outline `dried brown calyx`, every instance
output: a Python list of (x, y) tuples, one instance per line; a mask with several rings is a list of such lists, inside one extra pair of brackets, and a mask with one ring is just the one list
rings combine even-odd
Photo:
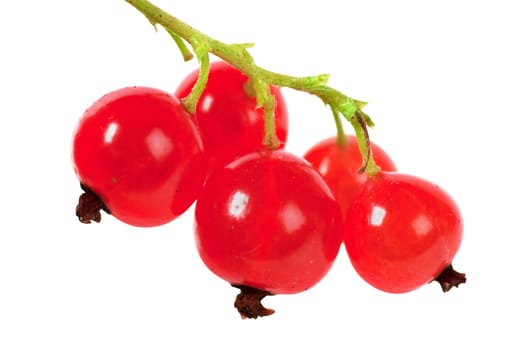
[(466, 274), (458, 272), (453, 269), (452, 265), (450, 265), (442, 271), (440, 275), (439, 275), (433, 280), (440, 284), (443, 292), (447, 292), (453, 288), (453, 287), (457, 287), (461, 284), (466, 283)]
[(272, 294), (266, 291), (251, 287), (242, 285), (231, 285), (234, 287), (239, 289), (240, 291), (235, 300), (234, 306), (238, 311), (243, 319), (249, 318), (254, 319), (261, 317), (270, 315), (274, 313), (274, 310), (270, 309), (264, 307), (261, 302), (263, 298), (267, 296)]
[(93, 222), (97, 222), (97, 223), (101, 221), (101, 215), (100, 211), (103, 210), (109, 214), (111, 213), (99, 196), (94, 192), (87, 186), (81, 183), (80, 186), (84, 192), (79, 197), (78, 203), (76, 207), (76, 214), (80, 222), (87, 224)]

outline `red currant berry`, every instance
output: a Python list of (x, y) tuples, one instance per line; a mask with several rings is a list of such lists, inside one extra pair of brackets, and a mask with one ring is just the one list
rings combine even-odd
[[(362, 160), (357, 138), (350, 134), (344, 144), (337, 144), (337, 137), (331, 137), (323, 140), (314, 145), (305, 153), (304, 158), (310, 162), (314, 168), (321, 173), (332, 190), (341, 207), (344, 215), (347, 212), (348, 208), (362, 188), (367, 178), (366, 174), (357, 172), (361, 166)], [(371, 147), (374, 160), (378, 166), (387, 171), (393, 171), (397, 170), (393, 162), (386, 152), (377, 145), (371, 142)]]
[(345, 223), (344, 243), (350, 259), (358, 274), (371, 285), (383, 291), (394, 293), (408, 292), (436, 279), (441, 283), (444, 291), (465, 281), (464, 274), (454, 273), (451, 269), (452, 261), (460, 246), (463, 232), (463, 224), (461, 214), (453, 198), (436, 185), (417, 177), (394, 172), (381, 172), (376, 175), (369, 177), (362, 192), (356, 197), (348, 212)]
[(321, 175), (303, 159), (281, 150), (250, 153), (217, 170), (206, 183), (196, 204), (195, 213), (195, 227), (197, 247), (201, 257), (210, 270), (242, 291), (237, 300), (236, 306), (243, 317), (256, 317), (268, 314), (259, 302), (264, 295), (297, 293), (309, 289), (322, 279), (332, 266), (342, 242), (342, 216), (340, 208)]
[[(222, 61), (216, 61), (211, 64), (207, 83), (196, 107), (195, 120), (200, 130), (208, 160), (208, 172), (225, 165), (237, 157), (253, 151), (264, 149), (263, 141), (265, 132), (263, 108), (257, 108), (257, 103), (248, 77), (232, 66)], [(288, 116), (285, 102), (279, 87), (271, 86), (271, 92), (275, 100), (275, 112), (276, 134), (283, 146), (287, 139), (288, 127)], [(196, 70), (184, 79), (175, 91), (175, 95), (182, 99), (188, 95), (197, 80), (200, 71)]]
[(178, 99), (169, 93), (149, 87), (127, 87), (109, 93), (98, 100), (85, 112), (76, 129), (73, 140), (73, 161), (75, 171), (83, 187), (87, 190), (77, 209), (77, 214), (82, 222), (99, 221), (101, 216), (89, 212), (89, 206), (98, 199), (99, 207), (106, 210), (122, 221), (135, 226), (155, 226), (169, 222), (186, 211), (195, 200), (202, 186), (206, 168), (202, 145), (197, 127)]

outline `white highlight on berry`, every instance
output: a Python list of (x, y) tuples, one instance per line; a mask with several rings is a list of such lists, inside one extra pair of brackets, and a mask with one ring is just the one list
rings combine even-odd
[(110, 143), (111, 143), (117, 132), (119, 128), (119, 126), (117, 123), (113, 122), (111, 122), (106, 129), (104, 133), (104, 142), (109, 144)]
[(306, 217), (299, 207), (294, 203), (285, 204), (279, 214), (282, 223), (284, 228), (287, 233), (292, 233), (296, 231), (302, 227), (306, 221)]
[(152, 156), (157, 160), (161, 160), (168, 156), (173, 149), (173, 145), (169, 137), (167, 137), (163, 131), (159, 128), (155, 128), (148, 134), (145, 140), (147, 146)]
[(372, 226), (380, 226), (382, 223), (385, 217), (387, 212), (386, 211), (383, 207), (379, 206), (374, 206), (371, 213), (370, 222)]
[(422, 214), (420, 214), (413, 220), (411, 224), (414, 231), (417, 235), (422, 236), (426, 235), (427, 234), (431, 231), (433, 227), (433, 223), (432, 222), (426, 215)]
[(213, 103), (213, 97), (209, 95), (206, 95), (201, 97), (202, 99), (202, 105), (201, 107), (204, 112), (208, 112), (211, 107)]
[(229, 214), (234, 217), (238, 219), (242, 217), (244, 214), (247, 205), (249, 200), (249, 198), (247, 194), (241, 191), (238, 191), (234, 193), (230, 202), (229, 209)]

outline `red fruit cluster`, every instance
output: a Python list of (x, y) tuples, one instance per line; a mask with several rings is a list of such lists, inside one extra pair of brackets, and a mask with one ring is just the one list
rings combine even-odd
[(100, 221), (102, 210), (131, 225), (146, 227), (166, 224), (184, 213), (195, 202), (195, 236), (197, 249), (205, 265), (217, 275), (241, 290), (234, 304), (243, 317), (254, 318), (271, 314), (272, 310), (264, 308), (260, 301), (265, 295), (298, 293), (313, 287), (328, 273), (343, 243), (355, 270), (371, 285), (386, 292), (400, 293), (412, 290), (437, 279), (445, 291), (465, 281), (465, 276), (452, 270), (451, 264), (462, 239), (462, 218), (455, 201), (440, 188), (425, 180), (397, 172), (394, 163), (382, 149), (371, 142), (372, 155), (382, 170), (374, 175), (360, 174), (361, 156), (355, 137), (349, 135), (347, 143), (339, 145), (334, 137), (316, 144), (301, 157), (284, 150), (288, 129), (288, 116), (285, 101), (278, 87), (270, 88), (276, 102), (275, 114), (276, 133), (283, 147), (271, 151), (264, 146), (264, 111), (257, 106), (248, 77), (226, 63), (216, 62), (211, 65), (208, 82), (192, 116), (180, 101), (191, 91), (199, 72), (194, 72), (184, 79), (174, 94), (148, 87), (129, 87), (111, 92), (94, 103), (83, 115), (74, 134), (72, 155), (75, 172), (84, 191), (77, 206), (77, 217), (83, 222)]

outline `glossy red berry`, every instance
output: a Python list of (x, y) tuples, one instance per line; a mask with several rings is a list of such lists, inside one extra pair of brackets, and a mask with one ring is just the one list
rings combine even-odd
[[(109, 93), (101, 98), (88, 108), (79, 122), (74, 134), (72, 155), (74, 168), (80, 182), (87, 191), (96, 195), (101, 201), (103, 208), (122, 221), (135, 226), (154, 226), (167, 223), (183, 213), (195, 200), (202, 187), (205, 171), (205, 162), (201, 140), (193, 120), (176, 97), (158, 89), (147, 87), (127, 87)], [(90, 218), (79, 217), (82, 221), (89, 222)]]
[[(371, 285), (383, 291), (394, 293), (404, 293), (418, 288), (437, 278), (443, 272), (449, 273), (452, 261), (460, 246), (463, 233), (463, 223), (461, 213), (453, 198), (438, 186), (421, 178), (394, 172), (380, 172), (367, 180), (363, 190), (355, 199), (348, 212), (345, 223), (344, 243), (350, 259), (358, 274)], [(444, 290), (465, 281), (463, 274), (456, 274), (457, 281), (446, 280), (440, 282)]]
[[(320, 281), (330, 269), (338, 253), (342, 240), (342, 217), (340, 209), (331, 191), (319, 173), (304, 160), (285, 151), (276, 150), (250, 153), (217, 170), (206, 183), (196, 204), (195, 213), (195, 232), (198, 251), (206, 266), (217, 275), (235, 286), (246, 287), (268, 294), (289, 294), (305, 291)], [(253, 317), (253, 311), (242, 306), (238, 310), (246, 317)], [(255, 312), (255, 317), (262, 315)]]
[[(354, 135), (349, 135), (344, 144), (337, 144), (337, 137), (331, 137), (323, 140), (314, 145), (305, 153), (304, 158), (310, 162), (323, 176), (325, 180), (332, 190), (344, 213), (346, 213), (349, 207), (364, 185), (367, 179), (367, 174), (357, 172), (361, 166), (362, 159), (357, 139)], [(387, 171), (393, 171), (397, 170), (394, 163), (387, 153), (375, 143), (371, 142), (371, 148), (374, 160), (381, 169)]]
[[(229, 64), (222, 61), (216, 61), (211, 63), (208, 81), (196, 107), (195, 120), (200, 130), (208, 160), (208, 168), (210, 172), (225, 165), (239, 156), (254, 151), (264, 149), (263, 141), (265, 132), (264, 123), (264, 108), (258, 108), (248, 77)], [(288, 131), (288, 115), (286, 105), (279, 87), (271, 86), (271, 92), (275, 100), (275, 112), (276, 134), (282, 145), (286, 142)], [(175, 95), (181, 99), (187, 96), (190, 92), (198, 78), (198, 69), (186, 77), (176, 89)]]

